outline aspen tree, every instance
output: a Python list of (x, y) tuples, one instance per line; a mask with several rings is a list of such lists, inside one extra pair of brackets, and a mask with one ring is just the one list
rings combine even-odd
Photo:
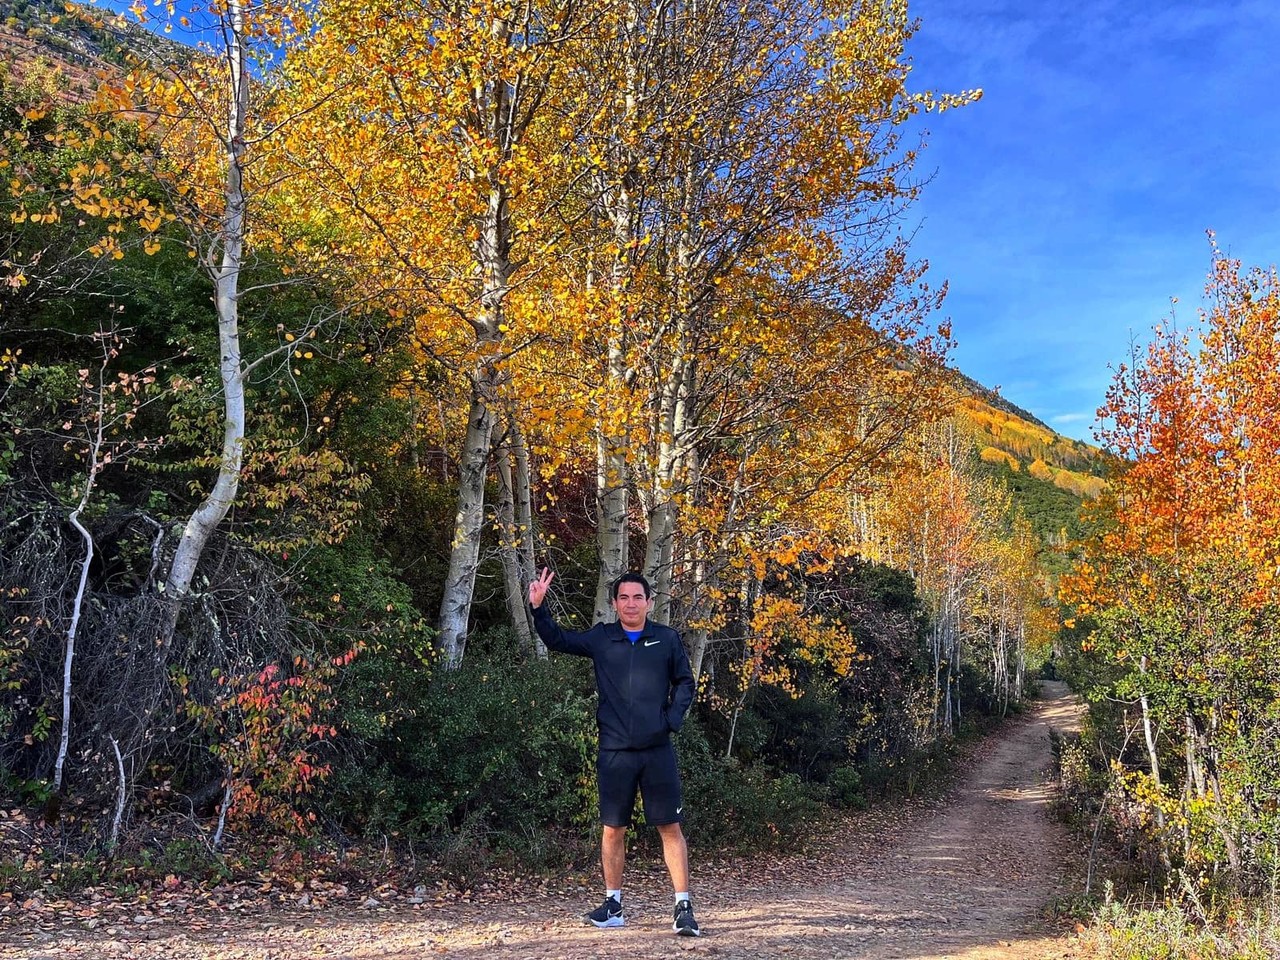
[[(352, 259), (369, 295), (377, 294), (414, 322), (422, 354), (461, 379), (466, 416), (457, 456), (458, 494), (449, 564), (439, 616), (439, 648), (446, 668), (457, 668), (464, 655), (485, 523), (485, 483), (512, 387), (509, 360), (538, 331), (533, 298), (516, 304), (512, 293), (552, 255), (566, 228), (558, 218), (569, 153), (539, 137), (556, 103), (555, 83), (566, 45), (575, 43), (585, 5), (574, 0), (540, 3), (487, 0), (481, 3), (374, 4), (328, 3), (319, 8), (313, 35), (287, 68), (329, 91), (325, 105), (309, 116), (301, 151), (294, 158), (295, 190), (306, 192), (340, 231), (367, 235)], [(519, 566), (530, 531), (519, 529), (503, 504), (507, 563)], [(506, 429), (504, 447), (519, 472), (523, 457), (521, 430)], [(515, 575), (504, 579), (513, 611), (520, 604)], [(514, 622), (529, 646), (534, 646), (523, 616)], [(516, 488), (512, 499), (528, 514), (527, 499)]]

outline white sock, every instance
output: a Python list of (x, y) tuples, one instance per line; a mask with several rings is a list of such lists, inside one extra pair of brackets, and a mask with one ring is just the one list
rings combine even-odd
[(606, 897), (613, 897), (620, 905), (622, 902), (622, 891), (618, 889), (616, 890), (606, 890)]
[(690, 896), (688, 892), (679, 892), (675, 893), (674, 897), (677, 904), (683, 901), (690, 900)]

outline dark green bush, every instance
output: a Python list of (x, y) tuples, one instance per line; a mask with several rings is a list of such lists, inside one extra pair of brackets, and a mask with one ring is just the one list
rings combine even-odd
[[(525, 859), (546, 860), (549, 836), (580, 841), (596, 817), (594, 708), (583, 663), (556, 660), (521, 664), (505, 660), (470, 658), (459, 671), (427, 677), (423, 666), (389, 650), (360, 657), (353, 664), (366, 705), (351, 725), (359, 736), (336, 766), (329, 788), (330, 808), (350, 827), (367, 834), (402, 833), (435, 841), (443, 851), (457, 834), (467, 835), (469, 844), (509, 851)], [(372, 708), (382, 699), (382, 713)]]
[(864, 809), (868, 804), (861, 773), (853, 766), (842, 766), (833, 771), (827, 782), (828, 802), (837, 807), (853, 809)]
[[(835, 684), (824, 677), (803, 677), (802, 696), (796, 697), (775, 688), (762, 688), (753, 705), (767, 733), (760, 758), (771, 768), (798, 776), (806, 782), (825, 783), (836, 768), (849, 760), (849, 745), (855, 736), (856, 714), (842, 705)], [(746, 760), (750, 759), (735, 749), (735, 754)]]
[(876, 753), (860, 766), (863, 787), (869, 797), (914, 796), (936, 782), (946, 773), (952, 755), (949, 741), (935, 740), (914, 748), (904, 749), (893, 755)]
[(792, 843), (805, 835), (811, 823), (821, 811), (820, 788), (807, 784), (794, 774), (779, 775), (761, 765), (744, 766), (713, 754), (701, 726), (691, 718), (676, 739), (684, 788), (687, 831), (693, 843), (705, 847), (770, 848)]

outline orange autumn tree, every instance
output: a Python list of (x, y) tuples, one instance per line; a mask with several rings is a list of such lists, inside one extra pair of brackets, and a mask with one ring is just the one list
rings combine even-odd
[(1274, 269), (1245, 271), (1215, 250), (1208, 302), (1195, 340), (1165, 327), (1158, 327), (1144, 357), (1120, 368), (1100, 414), (1106, 418), (1101, 438), (1128, 462), (1098, 510), (1098, 532), (1083, 544), (1083, 558), (1063, 587), (1087, 634), (1083, 650), (1092, 670), (1095, 697), (1114, 696), (1129, 704), (1145, 748), (1144, 772), (1124, 775), (1122, 784), (1150, 815), (1151, 838), (1167, 864), (1175, 861), (1191, 873), (1216, 873), (1245, 888), (1261, 882), (1275, 863), (1276, 745), (1280, 736), (1280, 639), (1277, 635), (1277, 480), (1280, 380), (1280, 290)]

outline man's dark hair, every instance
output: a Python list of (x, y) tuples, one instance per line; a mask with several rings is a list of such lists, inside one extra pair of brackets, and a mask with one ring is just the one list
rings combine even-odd
[(635, 572), (628, 572), (621, 575), (614, 580), (611, 586), (611, 599), (616, 601), (620, 587), (625, 583), (638, 583), (643, 589), (646, 600), (650, 598), (652, 594), (650, 584), (644, 576)]

